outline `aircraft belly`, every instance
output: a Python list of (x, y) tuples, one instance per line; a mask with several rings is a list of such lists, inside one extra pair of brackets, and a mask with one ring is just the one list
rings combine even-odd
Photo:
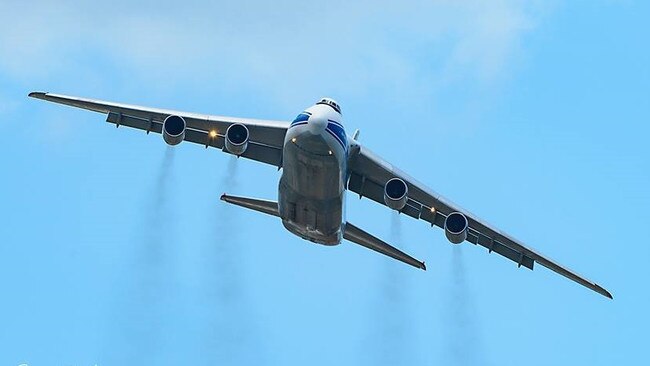
[(327, 142), (320, 136), (305, 133), (296, 141), (287, 140), (284, 147), (283, 158), (283, 172), (279, 184), (279, 212), (285, 227), (291, 232), (307, 240), (326, 245), (334, 245), (339, 244), (342, 238), (343, 206), (343, 166), (335, 154), (329, 154)]

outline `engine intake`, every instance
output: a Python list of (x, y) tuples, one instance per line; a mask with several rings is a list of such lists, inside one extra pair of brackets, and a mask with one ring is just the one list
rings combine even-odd
[(235, 155), (239, 155), (243, 154), (246, 150), (248, 146), (249, 136), (249, 131), (245, 125), (236, 123), (229, 126), (226, 132), (225, 146), (227, 151)]
[(403, 209), (407, 203), (408, 187), (402, 179), (398, 178), (392, 178), (385, 184), (384, 195), (384, 200), (386, 205), (391, 208), (399, 211)]
[(459, 244), (467, 239), (468, 221), (466, 217), (462, 213), (458, 212), (453, 212), (447, 216), (444, 226), (445, 234), (447, 238), (451, 243), (455, 244)]
[(176, 115), (170, 115), (164, 120), (163, 125), (163, 138), (166, 143), (173, 146), (178, 144), (184, 140), (185, 134), (186, 124), (185, 120), (181, 117)]

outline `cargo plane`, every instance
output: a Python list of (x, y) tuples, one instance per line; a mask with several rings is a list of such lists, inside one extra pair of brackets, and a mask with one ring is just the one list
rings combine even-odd
[(200, 114), (137, 106), (42, 92), (31, 92), (30, 97), (71, 106), (105, 114), (108, 123), (161, 134), (166, 144), (177, 145), (184, 141), (219, 149), (224, 152), (274, 166), (283, 170), (279, 181), (277, 201), (235, 196), (225, 194), (220, 197), (225, 202), (278, 217), (288, 231), (308, 241), (329, 246), (339, 245), (344, 239), (420, 269), (426, 270), (425, 263), (409, 255), (347, 221), (344, 214), (346, 192), (350, 191), (418, 220), (424, 221), (443, 230), (447, 239), (454, 244), (466, 242), (481, 246), (510, 260), (519, 266), (531, 269), (537, 263), (611, 299), (612, 295), (601, 286), (550, 259), (456, 205), (381, 158), (359, 142), (358, 130), (351, 136), (346, 133), (339, 104), (331, 98), (323, 98), (313, 105), (301, 111), (293, 121), (273, 121)]

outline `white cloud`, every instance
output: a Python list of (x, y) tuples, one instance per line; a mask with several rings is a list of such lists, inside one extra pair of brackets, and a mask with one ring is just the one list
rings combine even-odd
[(104, 4), (77, 1), (59, 2), (9, 2), (0, 16), (3, 30), (0, 34), (0, 66), (8, 76), (29, 81), (43, 79), (59, 74), (78, 74), (81, 80), (104, 77), (84, 69), (95, 63), (79, 61), (84, 55), (99, 54), (105, 59), (96, 62), (107, 64), (140, 82), (164, 84), (198, 83), (217, 80), (232, 88), (243, 82), (255, 87), (270, 88), (281, 97), (312, 91), (316, 84), (334, 93), (344, 88), (349, 93), (364, 93), (380, 87), (408, 93), (417, 93), (436, 85), (463, 80), (491, 83), (502, 77), (515, 58), (523, 38), (536, 24), (535, 14), (539, 7), (506, 0), (484, 1), (446, 1), (414, 1), (380, 5), (370, 1), (353, 2), (335, 1), (312, 3), (281, 1), (256, 3), (226, 2), (222, 4), (145, 2), (136, 5), (120, 1)]
[(515, 53), (519, 51), (520, 44), (524, 35), (533, 28), (534, 22), (530, 15), (525, 12), (520, 2), (512, 4), (505, 1), (494, 1), (492, 2), (471, 2), (463, 8), (462, 24), (454, 31), (459, 37), (451, 52), (447, 67), (454, 69), (471, 69), (478, 77), (489, 80), (502, 76)]

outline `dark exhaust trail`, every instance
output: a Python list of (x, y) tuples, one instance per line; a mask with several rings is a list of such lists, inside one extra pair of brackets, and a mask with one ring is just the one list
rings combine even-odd
[(445, 351), (449, 365), (472, 365), (485, 364), (481, 356), (481, 344), (480, 329), (475, 314), (475, 303), (466, 279), (466, 270), (464, 264), (461, 245), (456, 245), (452, 248), (451, 277), (443, 322), (445, 329), (447, 344)]
[(232, 156), (229, 160), (226, 172), (222, 180), (222, 184), (223, 188), (228, 189), (234, 189), (238, 188), (238, 166), (236, 157)]
[(165, 266), (166, 256), (176, 234), (174, 225), (175, 221), (173, 217), (175, 212), (172, 208), (171, 198), (174, 196), (170, 190), (174, 160), (174, 154), (173, 147), (168, 146), (161, 162), (153, 189), (152, 201), (148, 204), (149, 206), (146, 210), (146, 214), (142, 216), (146, 219), (141, 225), (145, 239), (146, 248), (142, 254), (141, 263), (146, 263), (152, 266)]
[(204, 248), (205, 252), (203, 269), (205, 305), (213, 308), (212, 316), (206, 321), (204, 343), (206, 358), (214, 364), (247, 364), (258, 363), (263, 351), (259, 347), (259, 341), (252, 311), (255, 308), (247, 296), (244, 272), (247, 268), (241, 233), (245, 228), (238, 218), (238, 208), (219, 201), (219, 194), (237, 192), (239, 182), (237, 158), (231, 157), (220, 183), (220, 189), (211, 201), (213, 214), (214, 230), (210, 239), (206, 241)]
[[(376, 309), (372, 323), (376, 326), (370, 327), (373, 333), (369, 338), (375, 348), (372, 352), (374, 353), (372, 364), (379, 365), (396, 365), (405, 363), (409, 345), (404, 340), (408, 339), (409, 325), (409, 312), (407, 308), (408, 282), (400, 268), (401, 263), (388, 259), (384, 263), (378, 276), (379, 304), (384, 306), (377, 306), (373, 304), (371, 308)], [(390, 222), (389, 243), (399, 248), (403, 248), (401, 221), (398, 212), (391, 212)]]
[(174, 161), (174, 152), (173, 147), (167, 147), (159, 169), (155, 187), (155, 198), (153, 204), (161, 208), (168, 202), (165, 199), (165, 195), (168, 195), (168, 189), (170, 181), (170, 178)]
[(171, 251), (176, 234), (175, 221), (172, 216), (174, 212), (170, 199), (172, 195), (170, 190), (174, 161), (174, 150), (168, 146), (158, 166), (155, 180), (145, 200), (141, 215), (142, 221), (136, 224), (137, 235), (132, 244), (135, 251), (131, 262), (122, 267), (117, 307), (118, 313), (114, 317), (122, 320), (116, 323), (115, 336), (121, 345), (118, 349), (126, 349), (127, 353), (117, 356), (120, 362), (124, 356), (129, 363), (144, 364), (161, 364), (160, 351), (167, 346), (168, 341), (165, 337), (165, 309), (170, 300), (168, 287), (173, 278)]
[(142, 295), (139, 305), (140, 311), (148, 315), (140, 323), (142, 334), (139, 341), (134, 340), (136, 345), (142, 341), (142, 348), (136, 351), (142, 359), (151, 362), (159, 362), (160, 350), (167, 346), (163, 331), (167, 328), (165, 320), (165, 311), (170, 301), (168, 286), (173, 280), (172, 261), (171, 257), (177, 228), (173, 217), (176, 213), (172, 206), (171, 198), (174, 196), (170, 190), (175, 157), (174, 147), (167, 146), (161, 162), (153, 189), (152, 199), (144, 217), (146, 221), (140, 225), (145, 236), (144, 247), (138, 259), (138, 280), (142, 281), (138, 285)]
[[(239, 232), (240, 228), (238, 224), (236, 208), (219, 201), (216, 194), (214, 202), (216, 215), (214, 236), (209, 243), (213, 249), (213, 264), (208, 264), (214, 282), (217, 298), (221, 307), (231, 307), (240, 300), (241, 278), (239, 266), (241, 265), (241, 242), (239, 238)], [(221, 182), (222, 191), (236, 191), (238, 186), (237, 167), (237, 158), (231, 157), (228, 162), (227, 168)]]
[[(384, 298), (395, 311), (402, 306), (404, 298), (404, 279), (399, 276), (400, 274), (397, 270), (396, 263), (388, 259), (386, 267), (386, 277), (383, 282), (383, 294)], [(402, 248), (402, 236), (401, 223), (399, 215), (397, 212), (391, 212), (391, 218), (389, 238), (390, 243), (398, 248)], [(396, 316), (391, 319), (395, 323), (393, 327), (398, 331), (402, 331), (399, 320)]]

